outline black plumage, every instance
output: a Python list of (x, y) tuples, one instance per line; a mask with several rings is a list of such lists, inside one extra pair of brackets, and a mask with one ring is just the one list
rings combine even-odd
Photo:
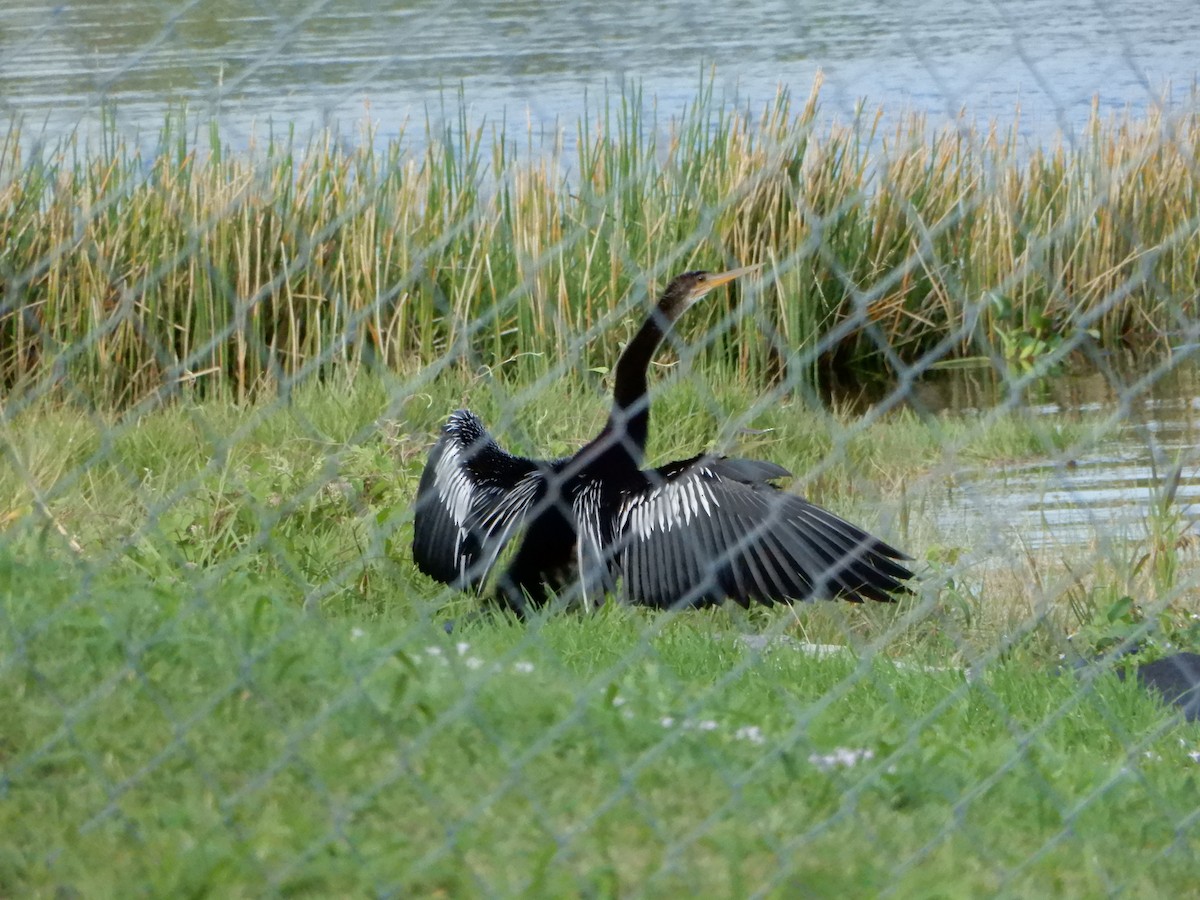
[(602, 432), (573, 456), (547, 462), (517, 457), (502, 451), (473, 413), (463, 410), (452, 413), (433, 449), (419, 484), (414, 526), (413, 557), (423, 573), (455, 587), (482, 592), (503, 549), (520, 533), (522, 538), (510, 564), (496, 579), (496, 597), (518, 613), (577, 582), (586, 604), (616, 590), (629, 602), (662, 608), (709, 605), (730, 598), (744, 605), (832, 597), (886, 601), (911, 577), (903, 553), (832, 513), (772, 484), (791, 473), (772, 463), (705, 455), (651, 469), (641, 468), (649, 429), (647, 369), (668, 328), (698, 298), (752, 269), (739, 269), (719, 274), (692, 271), (674, 279), (621, 356), (615, 369), (613, 409)]

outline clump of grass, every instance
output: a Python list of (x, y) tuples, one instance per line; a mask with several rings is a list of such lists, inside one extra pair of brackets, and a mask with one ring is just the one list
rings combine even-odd
[(708, 94), (666, 127), (644, 121), (640, 96), (623, 95), (594, 123), (580, 123), (576, 158), (567, 159), (557, 139), (519, 155), (507, 135), (486, 136), (465, 118), (407, 151), (399, 140), (381, 145), (370, 132), (350, 149), (324, 136), (302, 144), (291, 135), (234, 151), (212, 134), (206, 147), (168, 122), (156, 150), (144, 153), (113, 135), (96, 148), (66, 140), (51, 152), (27, 159), (15, 124), (0, 147), (0, 383), (116, 407), (179, 391), (242, 398), (332, 370), (486, 368), (528, 381), (566, 358), (588, 369), (610, 365), (614, 340), (632, 329), (653, 286), (685, 267), (768, 262), (768, 280), (730, 292), (683, 322), (682, 338), (745, 381), (807, 383), (833, 376), (882, 377), (902, 365), (926, 366), (952, 357), (1057, 358), (1084, 341), (1163, 347), (1194, 318), (1200, 234), (1194, 152), (1200, 130), (1196, 103), (1171, 118), (1155, 107), (1138, 118), (1094, 119), (1081, 141), (1022, 150), (1013, 130), (962, 123), (934, 132), (920, 116), (903, 116), (887, 135), (866, 111), (850, 124), (817, 127), (818, 89), (798, 109), (783, 93), (758, 116), (717, 108)]

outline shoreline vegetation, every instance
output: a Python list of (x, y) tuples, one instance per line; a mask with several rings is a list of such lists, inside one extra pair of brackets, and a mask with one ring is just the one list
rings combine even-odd
[(398, 141), (344, 147), (326, 135), (302, 144), (292, 136), (240, 151), (167, 122), (155, 150), (145, 154), (113, 133), (87, 151), (70, 139), (28, 159), (16, 124), (0, 145), (0, 390), (81, 400), (100, 408), (122, 408), (183, 394), (243, 401), (314, 374), (381, 368), (407, 376), (459, 368), (528, 381), (568, 367), (602, 372), (658, 287), (679, 270), (765, 262), (766, 278), (696, 310), (681, 324), (681, 338), (712, 366), (745, 384), (824, 387), (835, 381), (881, 382), (906, 370), (984, 361), (1018, 371), (1052, 367), (1077, 350), (1160, 352), (1194, 342), (1200, 267), (1200, 104), (1194, 94), (1183, 110), (1093, 119), (1078, 139), (1024, 148), (1013, 125), (973, 126), (966, 118), (936, 131), (920, 115), (906, 115), (884, 134), (881, 112), (864, 111), (852, 124), (818, 124), (819, 80), (803, 105), (782, 93), (758, 115), (715, 108), (709, 93), (665, 127), (645, 119), (638, 95), (612, 97), (598, 125), (581, 123), (573, 159), (554, 144), (518, 153), (511, 138), (468, 121), (463, 104), (458, 121), (409, 151)]
[[(864, 415), (798, 395), (836, 379), (892, 379), (898, 366), (984, 360), (1026, 384), (1074, 355), (1086, 363), (1120, 347), (1161, 351), (1196, 343), (1198, 115), (1095, 123), (1080, 143), (1026, 152), (1009, 131), (930, 133), (916, 117), (886, 137), (866, 115), (858, 128), (815, 129), (815, 95), (795, 114), (784, 96), (758, 120), (694, 109), (667, 136), (636, 117), (640, 104), (624, 97), (603, 131), (582, 141), (569, 179), (554, 154), (522, 161), (503, 142), (485, 159), (478, 127), (461, 144), (432, 135), (421, 152), (277, 143), (251, 154), (195, 145), (167, 127), (159, 152), (143, 158), (119, 141), (83, 157), (69, 143), (40, 161), (23, 160), (15, 130), (0, 150), (0, 787), (0, 895), (208, 895), (629, 896), (963, 895), (1180, 896), (1195, 891), (1200, 831), (1194, 791), (1197, 732), (1130, 677), (1122, 684), (1107, 665), (1134, 642), (1142, 661), (1200, 644), (1194, 538), (1175, 459), (1147, 477), (1143, 537), (1126, 539), (1100, 516), (1091, 541), (1009, 550), (1003, 504), (979, 534), (938, 516), (969, 465), (1003, 485), (1008, 462), (1053, 457), (1065, 471), (1135, 419), (1128, 408), (1034, 415), (1011, 403), (941, 416), (879, 403)], [(677, 458), (709, 445), (776, 462), (798, 473), (788, 487), (870, 528), (918, 557), (917, 593), (896, 603), (655, 612), (608, 602), (591, 616), (547, 613), (520, 625), (421, 575), (411, 561), (412, 500), (433, 433), (457, 404), (472, 406), (514, 452), (557, 456), (596, 432), (609, 409), (602, 379), (659, 285), (681, 268), (767, 262), (769, 281), (697, 307), (683, 323), (678, 366), (655, 384), (650, 459)], [(1077, 655), (1103, 662), (1073, 673)]]

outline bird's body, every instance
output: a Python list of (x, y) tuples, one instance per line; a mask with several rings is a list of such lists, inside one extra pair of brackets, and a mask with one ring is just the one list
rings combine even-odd
[(646, 373), (654, 353), (678, 316), (703, 295), (749, 270), (741, 269), (717, 275), (691, 271), (674, 279), (647, 320), (623, 352), (615, 370), (613, 410), (602, 432), (573, 456), (547, 462), (517, 457), (502, 451), (473, 413), (463, 410), (452, 413), (433, 449), (419, 484), (414, 526), (413, 557), (423, 573), (461, 589), (482, 591), (504, 548), (520, 533), (522, 540), (509, 566), (496, 580), (497, 598), (519, 614), (577, 583), (586, 604), (618, 589), (629, 602), (663, 608), (715, 604), (729, 597), (743, 605), (836, 596), (888, 600), (912, 574), (899, 561), (908, 557), (837, 516), (770, 483), (791, 473), (771, 463), (704, 455), (652, 469), (641, 468), (650, 425)]

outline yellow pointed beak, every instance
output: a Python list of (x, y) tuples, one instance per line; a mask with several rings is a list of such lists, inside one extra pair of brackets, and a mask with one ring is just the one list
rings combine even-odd
[(727, 271), (708, 275), (703, 284), (706, 290), (710, 290), (728, 283), (740, 277), (757, 271), (763, 268), (763, 264), (757, 264)]

